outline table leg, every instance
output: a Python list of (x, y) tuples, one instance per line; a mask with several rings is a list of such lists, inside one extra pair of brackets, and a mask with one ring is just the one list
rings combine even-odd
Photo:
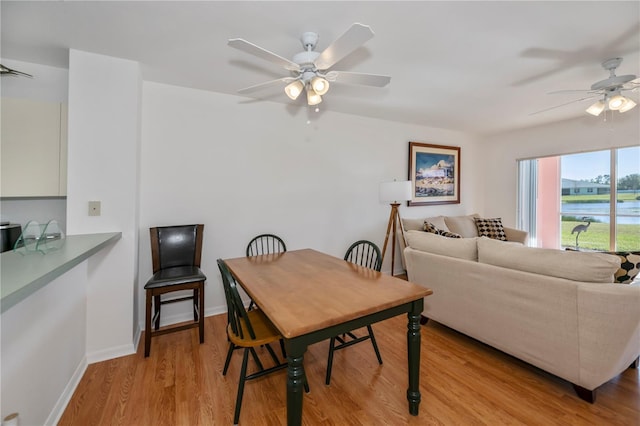
[(409, 402), (409, 411), (411, 415), (418, 416), (419, 407), (421, 396), (419, 388), (420, 364), (421, 327), (420, 322), (420, 315), (422, 311), (422, 303), (419, 304), (414, 302), (412, 309), (408, 314), (408, 329), (407, 333), (408, 351), (408, 366), (409, 384), (407, 392), (407, 398)]
[(305, 379), (305, 375), (303, 365), (303, 356), (307, 348), (305, 344), (297, 343), (294, 341), (286, 341), (287, 363), (288, 363), (287, 372), (288, 376), (287, 385), (287, 426), (300, 426), (302, 422), (303, 390)]

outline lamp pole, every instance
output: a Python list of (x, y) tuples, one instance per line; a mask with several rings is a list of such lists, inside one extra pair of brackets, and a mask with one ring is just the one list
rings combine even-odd
[(380, 201), (390, 201), (391, 209), (388, 222), (385, 239), (382, 252), (382, 262), (384, 259), (390, 234), (392, 235), (391, 250), (392, 254), (391, 265), (391, 275), (394, 276), (395, 266), (395, 254), (397, 231), (399, 225), (403, 239), (404, 237), (403, 229), (401, 226), (399, 210), (400, 201), (411, 200), (411, 189), (412, 191), (411, 181), (394, 181), (381, 183), (380, 188)]

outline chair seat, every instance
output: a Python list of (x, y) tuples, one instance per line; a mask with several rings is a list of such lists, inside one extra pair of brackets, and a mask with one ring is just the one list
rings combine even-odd
[(184, 284), (194, 282), (205, 281), (207, 278), (198, 267), (192, 266), (181, 266), (177, 267), (174, 267), (162, 269), (153, 275), (144, 286), (145, 289), (151, 289), (161, 287)]
[(236, 346), (245, 347), (253, 347), (260, 346), (280, 340), (282, 337), (278, 331), (268, 318), (259, 309), (255, 309), (247, 312), (248, 317), (253, 329), (255, 337), (254, 339), (250, 338), (250, 334), (245, 322), (241, 320), (242, 332), (243, 338), (232, 331), (231, 325), (228, 325), (227, 330), (230, 341)]

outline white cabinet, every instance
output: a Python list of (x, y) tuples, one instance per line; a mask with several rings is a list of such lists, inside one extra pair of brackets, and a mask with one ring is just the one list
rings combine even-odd
[(31, 197), (62, 196), (66, 195), (67, 134), (67, 109), (65, 104), (24, 99), (2, 98), (1, 113), (1, 176), (0, 197)]

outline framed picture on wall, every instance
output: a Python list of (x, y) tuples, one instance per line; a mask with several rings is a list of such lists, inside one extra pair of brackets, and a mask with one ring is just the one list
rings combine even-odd
[(437, 145), (414, 142), (409, 142), (409, 179), (412, 183), (412, 198), (408, 202), (408, 206), (417, 206), (460, 203), (460, 147)]

